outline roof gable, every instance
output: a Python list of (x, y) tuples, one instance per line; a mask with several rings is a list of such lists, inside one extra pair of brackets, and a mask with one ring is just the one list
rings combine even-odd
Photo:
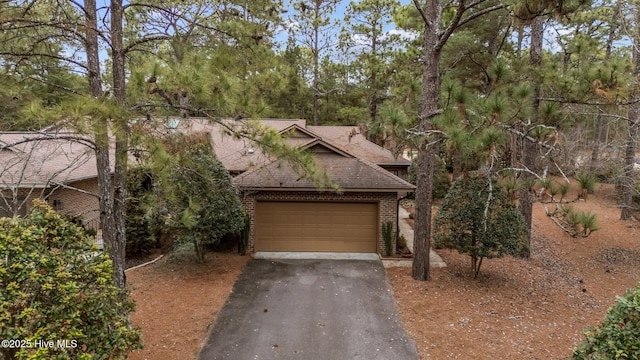
[[(358, 158), (341, 156), (336, 153), (329, 152), (315, 155), (316, 165), (325, 171), (332, 184), (325, 184), (320, 190), (335, 190), (329, 187), (335, 184), (341, 191), (363, 191), (386, 192), (411, 191), (416, 187), (376, 165)], [(276, 160), (268, 164), (241, 174), (234, 178), (234, 182), (240, 189), (271, 190), (301, 190), (314, 191), (319, 190), (310, 178), (301, 177), (287, 161)]]
[(313, 126), (311, 125), (306, 128), (316, 134), (324, 140), (331, 143), (339, 146), (355, 156), (379, 165), (391, 165), (404, 166), (408, 167), (412, 162), (402, 157), (394, 157), (391, 151), (368, 140), (357, 126)]
[(347, 152), (335, 146), (320, 139), (315, 139), (301, 147), (306, 150), (315, 154), (328, 154), (339, 155), (343, 157), (353, 158), (356, 157)]
[(304, 128), (300, 126), (296, 123), (295, 123), (280, 131), (279, 132), (282, 136), (288, 139), (306, 139), (310, 140), (319, 138), (320, 137), (309, 130)]

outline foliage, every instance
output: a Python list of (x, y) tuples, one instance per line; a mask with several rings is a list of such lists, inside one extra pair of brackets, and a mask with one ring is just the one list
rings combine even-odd
[[(0, 332), (0, 339), (20, 339), (32, 347), (12, 348), (3, 346), (1, 350), (4, 359), (32, 359), (99, 358), (124, 359), (131, 350), (141, 347), (139, 330), (129, 328), (127, 317), (134, 307), (134, 303), (127, 299), (127, 292), (114, 286), (112, 264), (108, 254), (99, 254), (81, 228), (66, 221), (43, 202), (35, 201), (33, 210), (24, 218), (0, 219)], [(51, 347), (35, 346), (36, 341), (53, 341), (55, 345)], [(57, 340), (69, 340), (69, 347), (57, 346)]]
[(526, 230), (523, 218), (515, 206), (508, 199), (500, 184), (484, 175), (477, 172), (472, 172), (466, 177), (460, 178), (454, 182), (443, 202), (434, 222), (434, 238), (436, 246), (457, 250), (461, 253), (469, 254), (471, 258), (471, 266), (474, 276), (478, 276), (483, 258), (492, 258), (519, 254), (525, 246), (524, 238)]
[(617, 301), (609, 310), (604, 320), (599, 326), (589, 329), (584, 332), (585, 337), (584, 341), (575, 348), (573, 354), (573, 359), (591, 359), (595, 360), (614, 359), (636, 359), (640, 358), (640, 284), (636, 289), (630, 289), (623, 297), (617, 297)]
[(385, 249), (385, 255), (387, 256), (391, 256), (392, 252), (392, 236), (393, 222), (389, 221), (387, 222), (386, 222), (381, 225), (383, 238), (384, 239)]
[(581, 236), (582, 237), (587, 237), (594, 231), (598, 230), (597, 220), (596, 215), (589, 212), (576, 210), (571, 206), (568, 205), (560, 207), (557, 214), (551, 214), (560, 221), (562, 227), (570, 236), (575, 237)]
[[(451, 180), (445, 164), (441, 158), (437, 158), (434, 173), (433, 196), (434, 199), (441, 199), (445, 197), (450, 188), (451, 184)], [(416, 178), (417, 164), (415, 159), (409, 167), (409, 182), (415, 185), (416, 183)]]
[(126, 220), (126, 256), (129, 257), (146, 253), (152, 249), (157, 242), (153, 234), (151, 220), (147, 214), (148, 204), (146, 203), (152, 182), (152, 175), (144, 168), (139, 167), (129, 169), (127, 176), (127, 190), (129, 195), (127, 199), (126, 208), (127, 215)]
[(172, 151), (176, 157), (175, 162), (170, 169), (168, 176), (161, 185), (168, 212), (164, 221), (171, 231), (175, 233), (178, 243), (192, 242), (198, 259), (203, 262), (205, 246), (217, 244), (225, 234), (239, 234), (245, 226), (245, 218), (237, 191), (232, 182), (231, 176), (213, 153), (208, 143), (188, 143), (189, 139), (175, 138), (172, 144)]
[(579, 185), (581, 190), (580, 195), (581, 198), (586, 199), (588, 195), (593, 193), (596, 187), (597, 183), (597, 177), (590, 173), (579, 173), (574, 176)]

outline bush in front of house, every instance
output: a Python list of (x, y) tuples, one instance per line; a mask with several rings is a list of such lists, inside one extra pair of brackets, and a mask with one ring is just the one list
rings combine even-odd
[(573, 360), (591, 359), (596, 360), (603, 359), (640, 359), (640, 284), (636, 289), (630, 289), (623, 297), (618, 297), (616, 302), (609, 310), (603, 322), (598, 326), (594, 328), (588, 329), (584, 332), (585, 337), (584, 341), (575, 348), (573, 354)]
[(126, 258), (142, 255), (148, 253), (158, 242), (153, 233), (151, 217), (147, 213), (153, 208), (149, 203), (148, 199), (152, 194), (153, 178), (149, 170), (142, 167), (132, 167), (127, 174), (127, 188), (128, 196), (126, 202), (126, 250)]
[(526, 230), (522, 216), (516, 207), (508, 198), (506, 193), (498, 182), (478, 172), (470, 172), (467, 177), (462, 177), (455, 181), (444, 200), (435, 218), (434, 225), (434, 238), (436, 247), (454, 249), (461, 253), (468, 254), (471, 259), (471, 267), (474, 277), (478, 276), (483, 259), (519, 254), (526, 246), (525, 238)]
[[(36, 201), (32, 210), (25, 218), (0, 218), (0, 340), (6, 340), (0, 350), (3, 359), (99, 358), (124, 359), (132, 349), (141, 348), (140, 331), (129, 327), (128, 316), (135, 306), (129, 301), (125, 292), (114, 285), (112, 263), (107, 254), (99, 253), (82, 228), (66, 221), (43, 201)], [(54, 344), (46, 347), (42, 344)]]
[(217, 244), (224, 235), (231, 234), (240, 234), (245, 224), (245, 216), (238, 194), (231, 177), (226, 169), (213, 153), (209, 143), (191, 143), (173, 144), (181, 149), (175, 153), (175, 161), (170, 170), (167, 181), (163, 186), (168, 212), (164, 222), (176, 237), (176, 244), (191, 243), (195, 250), (197, 261), (204, 261), (206, 246)]

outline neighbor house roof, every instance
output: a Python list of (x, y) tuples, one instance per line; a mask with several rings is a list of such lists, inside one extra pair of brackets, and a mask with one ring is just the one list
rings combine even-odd
[(11, 187), (46, 187), (56, 184), (65, 184), (97, 176), (96, 169), (95, 155), (92, 149), (82, 142), (82, 138), (74, 133), (75, 140), (71, 139), (64, 134), (51, 134), (44, 132), (0, 132), (0, 187), (4, 188)]

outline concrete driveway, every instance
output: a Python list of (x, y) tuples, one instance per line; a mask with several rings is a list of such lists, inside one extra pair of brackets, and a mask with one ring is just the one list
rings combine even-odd
[(219, 359), (370, 359), (419, 359), (414, 342), (407, 335), (401, 324), (381, 261), (323, 260), (251, 260), (234, 286), (233, 291), (220, 313), (198, 358), (202, 360)]

